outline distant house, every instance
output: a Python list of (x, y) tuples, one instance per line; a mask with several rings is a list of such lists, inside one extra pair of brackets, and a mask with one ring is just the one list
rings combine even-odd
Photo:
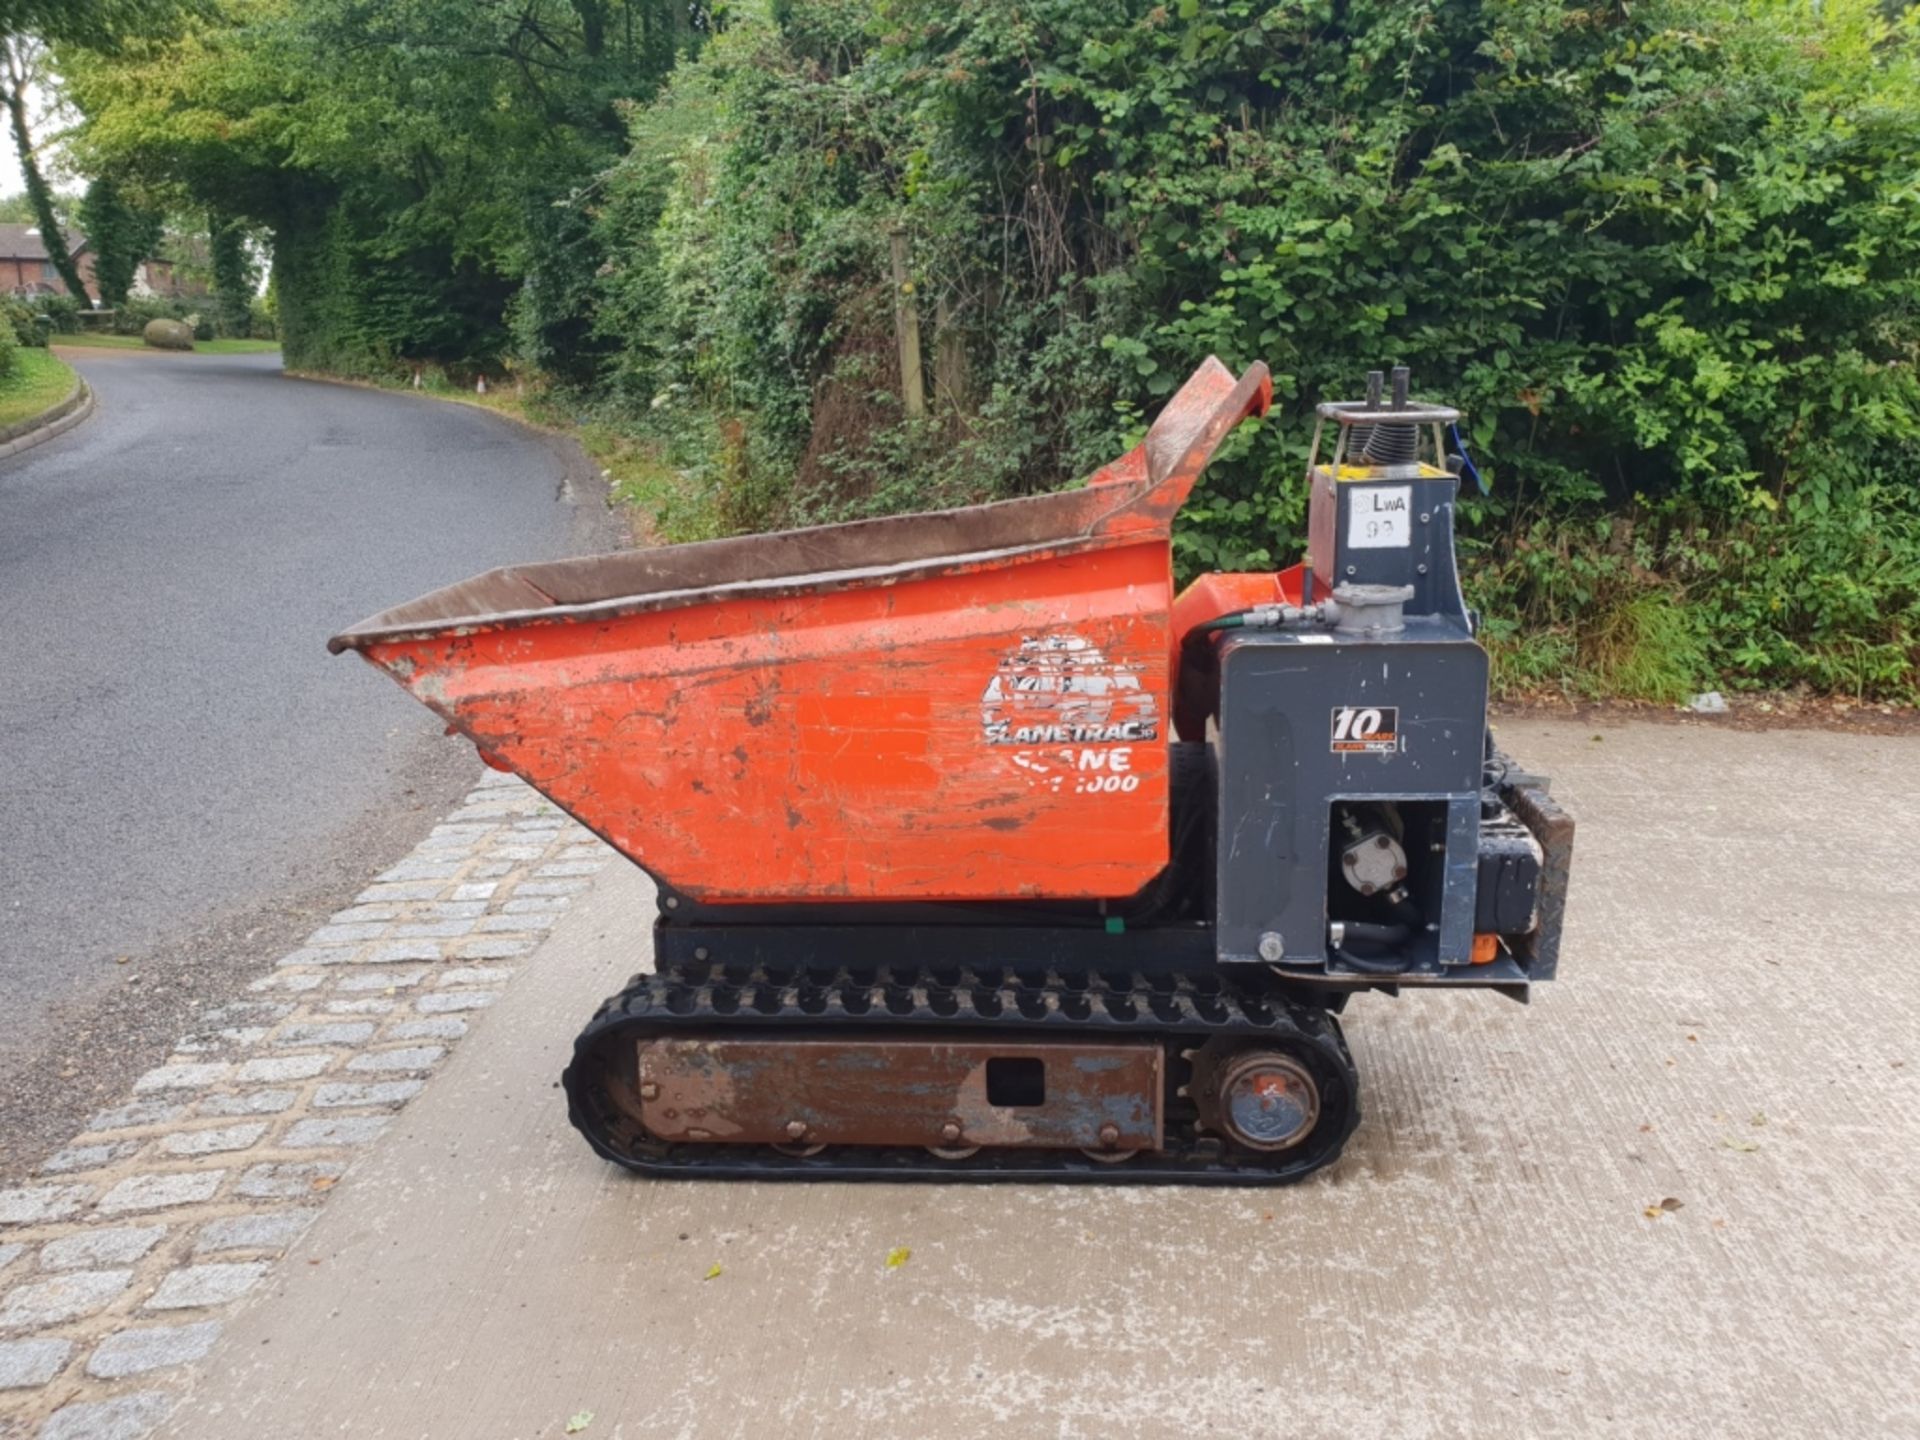
[[(5, 222), (0, 225), (0, 289), (17, 296), (65, 294), (68, 287), (55, 269), (38, 226)], [(70, 250), (82, 280), (91, 290), (94, 284), (94, 258), (85, 235), (76, 235)]]
[[(38, 227), (24, 224), (0, 223), (0, 293), (27, 296), (67, 293), (67, 287), (55, 268)], [(134, 297), (192, 300), (206, 297), (210, 292), (208, 284), (194, 272), (183, 276), (178, 261), (156, 256), (141, 261), (136, 268), (129, 292)], [(94, 254), (85, 235), (77, 235), (73, 256), (83, 282), (92, 293), (96, 286)], [(190, 236), (177, 242), (190, 258), (192, 269), (205, 270), (204, 246)]]
[[(210, 287), (204, 278), (209, 267), (205, 243), (197, 236), (176, 236), (172, 246), (183, 256), (182, 260), (153, 256), (142, 261), (136, 268), (130, 291), (134, 297), (196, 300), (210, 296)], [(183, 263), (189, 273), (182, 274)]]

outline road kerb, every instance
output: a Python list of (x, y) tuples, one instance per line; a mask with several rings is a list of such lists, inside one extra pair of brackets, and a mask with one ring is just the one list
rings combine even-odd
[(76, 373), (74, 386), (61, 401), (36, 415), (0, 430), (0, 460), (36, 447), (76, 427), (91, 415), (95, 407), (94, 393), (83, 378)]

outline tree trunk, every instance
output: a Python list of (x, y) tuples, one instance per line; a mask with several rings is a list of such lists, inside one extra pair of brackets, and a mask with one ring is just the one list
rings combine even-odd
[(92, 299), (69, 252), (66, 239), (53, 207), (52, 194), (41, 172), (33, 146), (25, 92), (32, 70), (31, 41), (9, 35), (0, 46), (4, 53), (5, 71), (4, 99), (19, 156), (26, 192), (36, 215), (47, 255), (70, 293), (85, 306), (91, 307)]
[(574, 0), (573, 8), (582, 25), (582, 43), (585, 53), (591, 58), (600, 58), (604, 51), (608, 13), (608, 7), (604, 0)]
[(229, 338), (245, 338), (250, 334), (255, 275), (247, 250), (245, 229), (241, 223), (216, 211), (210, 211), (208, 219), (209, 247), (215, 299), (214, 318), (218, 335)]

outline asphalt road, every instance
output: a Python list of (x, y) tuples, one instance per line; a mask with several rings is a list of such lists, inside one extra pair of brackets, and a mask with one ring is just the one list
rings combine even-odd
[(472, 408), (282, 376), (278, 356), (163, 356), (103, 351), (72, 356), (98, 395), (96, 415), (70, 434), (0, 465), (0, 1084), (0, 1177), (29, 1165), (179, 1032), (184, 1011), (219, 998), (290, 945), (385, 861), (404, 852), (479, 771), (470, 753), (441, 738), (434, 718), (356, 659), (327, 656), (326, 637), (367, 614), (492, 565), (611, 548), (617, 541), (595, 473), (576, 449)]

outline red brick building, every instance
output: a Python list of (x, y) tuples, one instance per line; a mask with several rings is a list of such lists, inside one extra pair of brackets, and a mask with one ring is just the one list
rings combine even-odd
[[(16, 295), (65, 294), (68, 288), (55, 269), (38, 226), (5, 222), (0, 225), (0, 291)], [(72, 254), (83, 283), (91, 290), (94, 285), (94, 258), (85, 235), (75, 235)]]

